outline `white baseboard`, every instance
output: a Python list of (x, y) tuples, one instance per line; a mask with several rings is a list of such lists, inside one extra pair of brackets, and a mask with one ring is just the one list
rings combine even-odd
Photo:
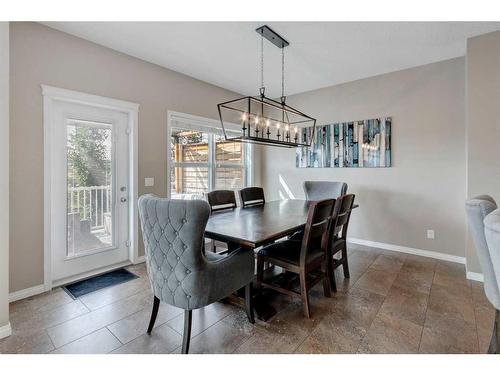
[(484, 282), (484, 278), (482, 273), (479, 273), (467, 271), (466, 274), (467, 279), (480, 282)]
[(399, 252), (432, 258), (456, 263), (465, 264), (466, 262), (465, 257), (456, 256), (444, 253), (437, 252), (413, 248), (403, 246), (384, 243), (353, 238), (348, 238), (348, 242), (355, 244), (378, 248), (386, 250)]
[(12, 334), (12, 330), (11, 327), (10, 322), (0, 327), (0, 339), (10, 336)]
[(146, 259), (145, 258), (144, 254), (143, 256), (139, 256), (133, 263), (133, 264), (137, 264), (144, 263)]
[(20, 290), (9, 294), (9, 302), (13, 302), (16, 301), (36, 295), (45, 292), (45, 286), (42, 284), (36, 286)]

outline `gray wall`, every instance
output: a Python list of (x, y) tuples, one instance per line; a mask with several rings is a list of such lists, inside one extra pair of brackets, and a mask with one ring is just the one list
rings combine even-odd
[[(167, 110), (173, 110), (217, 119), (216, 103), (233, 98), (237, 94), (69, 35), (35, 23), (11, 23), (11, 84), (10, 88), (11, 102), (11, 161), (10, 202), (12, 208), (10, 218), (11, 229), (10, 250), (10, 291), (16, 291), (43, 283), (43, 142), (42, 99), (40, 83), (139, 103), (139, 193), (151, 192), (164, 196), (167, 190), (166, 179)], [(155, 188), (143, 188), (143, 181), (146, 176), (155, 178)]]
[(9, 174), (9, 22), (0, 22), (0, 208), (0, 308), (0, 331), (9, 321), (9, 307), (8, 302), (9, 286), (8, 274), (9, 276)]
[[(361, 207), (353, 213), (350, 235), (356, 238), (398, 245), (461, 256), (465, 255), (465, 233), (464, 210), (465, 188), (465, 58), (450, 60), (343, 84), (289, 97), (289, 104), (317, 118), (320, 125), (340, 121), (358, 120), (384, 116), (393, 116), (392, 150), (393, 168), (371, 169), (352, 168), (348, 169), (296, 169), (294, 150), (266, 147), (262, 157), (262, 176), (267, 198), (289, 197), (289, 190), (295, 198), (303, 198), (302, 182), (306, 180), (335, 180), (348, 182), (350, 192), (357, 194), (356, 200)], [(435, 240), (426, 239), (426, 229), (435, 229)]]
[[(471, 197), (481, 194), (491, 194), (497, 201), (500, 201), (500, 157), (498, 156), (500, 140), (500, 32), (494, 32), (469, 39), (467, 45), (467, 147), (468, 151), (467, 158), (467, 196)], [(467, 270), (474, 272), (481, 272), (474, 247), (469, 237), (467, 249)]]

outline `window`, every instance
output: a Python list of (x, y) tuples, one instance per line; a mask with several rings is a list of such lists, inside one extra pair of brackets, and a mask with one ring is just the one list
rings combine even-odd
[(172, 163), (171, 172), (171, 198), (194, 199), (202, 197), (204, 193), (209, 191), (210, 184), (209, 171), (209, 133), (173, 128), (171, 131), (171, 159)]
[(67, 151), (67, 170), (66, 174), (67, 186), (67, 256), (71, 257), (87, 251), (102, 249), (114, 246), (113, 225), (114, 220), (113, 205), (113, 172), (116, 162), (113, 151), (112, 124), (72, 120), (67, 121), (66, 127), (67, 135), (66, 147)]
[(223, 136), (215, 135), (215, 189), (220, 190), (224, 189), (229, 190), (239, 189), (245, 187), (244, 151), (245, 143), (226, 141)]
[(208, 191), (221, 189), (236, 190), (249, 185), (249, 169), (250, 163), (247, 161), (251, 146), (246, 143), (226, 141), (223, 135), (220, 135), (217, 128), (211, 127), (192, 126), (183, 121), (180, 127), (177, 121), (171, 129), (170, 144), (170, 197), (178, 199), (202, 199)]

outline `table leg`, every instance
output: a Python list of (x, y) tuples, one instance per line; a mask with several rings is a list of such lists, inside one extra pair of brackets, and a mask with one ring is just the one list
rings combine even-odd
[(256, 315), (259, 320), (266, 321), (273, 317), (277, 312), (275, 308), (270, 304), (268, 298), (270, 297), (265, 290), (259, 288), (255, 288), (256, 292), (254, 292), (254, 308)]
[[(274, 292), (257, 287), (253, 288), (253, 289), (253, 302), (254, 308), (256, 315), (259, 320), (266, 321), (273, 317), (277, 312), (274, 308), (269, 302), (270, 295)], [(245, 295), (244, 288), (242, 288), (229, 297), (225, 298), (225, 302), (244, 308), (245, 308)], [(228, 252), (233, 251), (241, 247), (239, 244), (233, 243), (227, 243), (228, 248)], [(248, 251), (254, 251), (253, 248), (248, 248)]]

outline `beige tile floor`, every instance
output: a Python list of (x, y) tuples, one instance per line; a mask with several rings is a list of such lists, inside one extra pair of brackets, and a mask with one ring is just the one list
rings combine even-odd
[[(363, 247), (351, 247), (349, 257), (351, 279), (345, 279), (339, 269), (336, 275), (339, 291), (330, 298), (324, 298), (319, 284), (311, 293), (312, 319), (303, 318), (299, 300), (279, 295), (270, 302), (279, 312), (268, 322), (257, 321), (255, 325), (249, 324), (243, 311), (231, 305), (217, 303), (194, 312), (191, 353), (486, 353), (493, 325), (494, 311), (484, 295), (482, 284), (466, 280), (464, 266), (415, 256)], [(149, 318), (152, 300), (144, 264), (128, 268), (142, 277), (135, 280), (72, 300), (64, 291), (60, 289), (11, 304), (12, 336), (0, 341), (0, 353), (179, 353), (182, 338), (183, 318), (181, 310), (162, 304), (153, 333), (150, 337), (145, 332)]]

